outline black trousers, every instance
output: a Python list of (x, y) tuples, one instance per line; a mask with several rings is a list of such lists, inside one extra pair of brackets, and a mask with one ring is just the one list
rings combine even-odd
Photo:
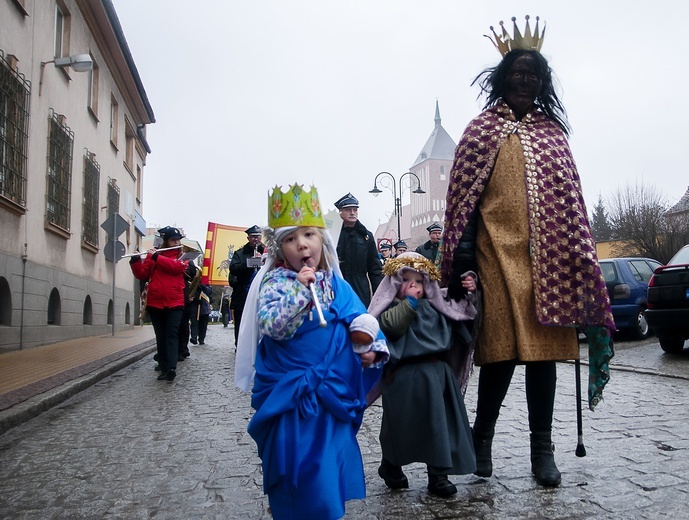
[(204, 314), (206, 315), (201, 314), (198, 318), (198, 341), (201, 343), (205, 342), (205, 339), (210, 316), (209, 314)]
[(233, 322), (234, 326), (235, 346), (237, 345), (240, 325), (244, 308), (243, 304), (242, 306), (237, 308), (233, 309)]
[(176, 369), (178, 357), (179, 338), (178, 337), (180, 324), (183, 312), (183, 307), (159, 309), (160, 308), (147, 307), (148, 312), (155, 332), (158, 358), (158, 362), (162, 372), (166, 372), (171, 369)]
[(178, 332), (178, 353), (181, 355), (187, 355), (189, 352), (188, 344), (190, 336), (190, 332), (191, 304), (187, 304), (184, 308)]
[[(530, 432), (546, 432), (551, 430), (554, 405), (556, 382), (556, 363), (552, 361), (525, 362), (525, 382)], [(501, 406), (510, 384), (517, 362), (512, 360), (484, 365), (480, 367), (477, 407), (477, 418), (486, 423), (495, 422), (498, 418)]]

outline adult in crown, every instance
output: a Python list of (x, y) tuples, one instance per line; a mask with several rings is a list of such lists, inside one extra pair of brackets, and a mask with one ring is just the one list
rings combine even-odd
[(576, 326), (586, 329), (593, 352), (600, 363), (595, 382), (589, 390), (590, 408), (598, 401), (608, 376), (607, 363), (612, 356), (610, 335), (614, 328), (605, 282), (601, 274), (584, 203), (579, 176), (567, 140), (569, 129), (565, 110), (554, 89), (551, 67), (540, 52), (544, 32), (530, 30), (528, 18), (523, 35), (514, 24), (513, 37), (503, 27), (501, 36), (493, 30), (493, 43), (503, 57), (499, 64), (482, 72), (475, 80), (486, 99), (485, 110), (469, 123), (456, 149), (447, 196), (441, 267), (444, 281), (452, 297), (463, 294), (459, 276), (466, 271), (477, 271), (482, 297), (482, 316), (477, 318), (475, 364), (480, 366), (477, 409), (473, 432), (478, 476), (489, 477), (492, 473), (492, 441), (499, 413), (517, 363), (525, 365), (526, 395), (531, 443), (531, 470), (539, 485), (558, 486), (562, 479), (554, 459), (551, 434), (556, 380), (556, 360), (579, 359)]

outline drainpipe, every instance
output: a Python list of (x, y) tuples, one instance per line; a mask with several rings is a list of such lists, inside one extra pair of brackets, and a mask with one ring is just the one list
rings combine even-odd
[(28, 258), (27, 249), (27, 242), (24, 245), (24, 252), (21, 257), (22, 259), (22, 272), (21, 295), (20, 322), (20, 334), (19, 349), (22, 350), (23, 346), (23, 329), (24, 307), (25, 283), (26, 262)]

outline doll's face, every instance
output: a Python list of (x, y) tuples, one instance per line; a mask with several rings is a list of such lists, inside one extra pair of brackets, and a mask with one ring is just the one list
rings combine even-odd
[(403, 300), (407, 296), (411, 296), (417, 299), (420, 299), (424, 297), (423, 275), (420, 273), (406, 268), (402, 275), (403, 282), (396, 297)]
[(300, 227), (287, 235), (281, 242), (281, 247), (285, 261), (288, 267), (297, 272), (301, 270), (304, 265), (318, 269), (321, 261), (323, 245), (322, 238), (317, 228), (311, 227)]

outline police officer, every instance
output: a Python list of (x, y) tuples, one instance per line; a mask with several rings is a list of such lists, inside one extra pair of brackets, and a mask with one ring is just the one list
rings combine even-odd
[(395, 250), (395, 254), (394, 257), (396, 257), (405, 252), (407, 252), (408, 248), (408, 247), (405, 241), (401, 240), (397, 241), (393, 246)]
[(429, 240), (416, 248), (415, 252), (419, 253), (435, 264), (437, 257), (443, 229), (439, 223), (434, 222), (426, 228), (429, 234)]
[(264, 251), (264, 246), (261, 242), (261, 228), (256, 225), (244, 230), (248, 237), (248, 242), (240, 249), (234, 253), (230, 262), (229, 284), (233, 289), (230, 308), (233, 312), (233, 317), (235, 341), (236, 346), (243, 311), (250, 284), (254, 276), (260, 267), (260, 259)]
[(367, 308), (373, 294), (382, 280), (382, 272), (376, 244), (373, 236), (358, 219), (359, 201), (350, 192), (334, 203), (339, 211), (343, 224), (337, 247), (337, 252), (344, 279), (347, 280)]

